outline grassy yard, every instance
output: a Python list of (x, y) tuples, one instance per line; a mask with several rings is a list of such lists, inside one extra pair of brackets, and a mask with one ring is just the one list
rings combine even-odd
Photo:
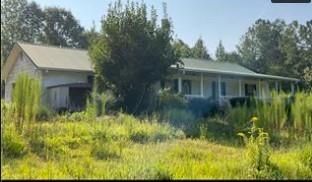
[[(122, 179), (229, 179), (241, 179), (252, 178), (246, 158), (246, 150), (243, 144), (222, 144), (217, 140), (186, 138), (183, 131), (174, 128), (167, 124), (161, 124), (154, 121), (140, 120), (127, 115), (118, 115), (120, 116), (103, 117), (88, 121), (78, 121), (84, 119), (77, 117), (60, 117), (51, 122), (38, 122), (34, 124), (20, 136), (14, 131), (14, 125), (6, 124), (4, 136), (8, 151), (5, 155), (1, 172), (2, 179)], [(270, 160), (275, 168), (268, 178), (289, 179), (312, 179), (312, 169), (311, 164), (307, 163), (302, 154), (312, 148), (312, 143), (300, 143), (285, 147), (270, 149)]]

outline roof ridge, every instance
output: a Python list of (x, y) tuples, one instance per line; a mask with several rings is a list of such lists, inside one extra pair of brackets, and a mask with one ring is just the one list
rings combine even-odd
[(85, 49), (79, 48), (63, 47), (59, 47), (55, 45), (44, 44), (40, 43), (33, 43), (21, 41), (17, 41), (16, 43), (20, 45), (21, 44), (31, 45), (35, 46), (46, 47), (53, 48), (62, 49), (66, 49), (80, 51), (88, 51)]

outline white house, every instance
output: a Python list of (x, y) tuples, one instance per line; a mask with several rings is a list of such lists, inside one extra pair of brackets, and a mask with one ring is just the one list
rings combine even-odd
[[(44, 104), (54, 109), (63, 108), (70, 108), (72, 109), (84, 107), (87, 93), (91, 90), (93, 79), (93, 71), (91, 61), (86, 50), (74, 49), (24, 43), (17, 42), (14, 46), (6, 62), (1, 71), (1, 84), (5, 87), (4, 96), (5, 100), (10, 100), (12, 96), (12, 89), (18, 74), (24, 72), (28, 73), (30, 76), (41, 79), (42, 83), (43, 91), (42, 99)], [(275, 89), (279, 90), (282, 83), (287, 83), (290, 87), (292, 94), (295, 90), (295, 85), (299, 80), (295, 78), (259, 74), (237, 64), (229, 63), (208, 61), (196, 59), (185, 58), (181, 60), (185, 65), (180, 65), (178, 70), (176, 65), (172, 65), (170, 68), (174, 75), (155, 85), (156, 90), (162, 87), (170, 87), (177, 92), (183, 93), (187, 97), (212, 98), (220, 100), (236, 97), (255, 96), (262, 98), (268, 97), (270, 90)]]

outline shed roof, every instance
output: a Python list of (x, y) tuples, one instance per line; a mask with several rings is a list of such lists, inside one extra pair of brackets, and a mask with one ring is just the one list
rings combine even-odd
[(90, 59), (86, 50), (70, 48), (62, 48), (53, 46), (39, 45), (18, 42), (18, 45), (23, 49), (26, 54), (33, 62), (38, 68), (45, 69), (66, 70), (89, 71), (93, 71)]

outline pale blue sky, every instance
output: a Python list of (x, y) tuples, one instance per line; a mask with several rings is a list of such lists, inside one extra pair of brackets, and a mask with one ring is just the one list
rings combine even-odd
[[(270, 0), (144, 0), (150, 9), (152, 4), (158, 11), (158, 15), (162, 17), (162, 2), (166, 2), (169, 16), (173, 22), (175, 35), (190, 45), (192, 47), (200, 35), (203, 38), (210, 54), (213, 56), (220, 39), (228, 52), (229, 51), (235, 50), (235, 45), (237, 45), (241, 37), (247, 30), (250, 25), (255, 22), (258, 18), (262, 18), (272, 20), (279, 18), (283, 19), (288, 23), (294, 20), (304, 23), (308, 20), (312, 20), (312, 4), (272, 4)], [(36, 0), (42, 7), (51, 6), (58, 6), (71, 10), (74, 15), (87, 30), (91, 25), (93, 20), (99, 30), (101, 17), (105, 14), (109, 4), (113, 0)]]

